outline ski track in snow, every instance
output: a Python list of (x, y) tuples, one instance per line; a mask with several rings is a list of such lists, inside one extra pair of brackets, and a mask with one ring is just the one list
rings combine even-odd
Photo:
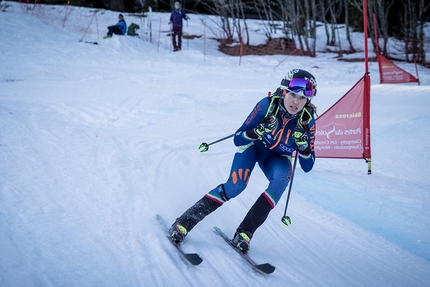
[[(153, 33), (154, 43), (131, 37), (116, 37), (103, 41), (92, 25), (84, 41), (99, 41), (99, 46), (79, 42), (92, 15), (91, 10), (72, 6), (63, 31), (64, 6), (42, 6), (29, 13), (16, 2), (5, 2), (8, 7), (0, 15), (0, 26), (10, 28), (0, 30), (0, 168), (0, 286), (235, 286), (244, 284), (253, 286), (428, 286), (430, 264), (429, 135), (429, 95), (430, 72), (420, 67), (421, 86), (408, 84), (380, 85), (376, 63), (370, 63), (372, 79), (372, 131), (373, 175), (366, 175), (366, 163), (355, 160), (318, 159), (313, 171), (307, 174), (297, 170), (288, 210), (294, 224), (284, 229), (280, 221), (285, 207), (286, 193), (253, 238), (250, 255), (258, 263), (270, 262), (277, 270), (267, 277), (255, 272), (211, 229), (216, 225), (231, 236), (245, 214), (267, 185), (264, 175), (257, 167), (246, 191), (200, 222), (187, 238), (184, 251), (199, 253), (204, 260), (198, 267), (189, 267), (168, 242), (154, 215), (160, 213), (168, 224), (210, 190), (227, 179), (235, 148), (230, 140), (211, 146), (207, 153), (201, 155), (196, 148), (202, 142), (212, 142), (235, 131), (259, 99), (275, 88), (286, 71), (293, 67), (309, 69), (319, 80), (319, 92), (314, 101), (321, 114), (342, 96), (363, 74), (363, 64), (340, 62), (325, 54), (313, 59), (292, 56), (280, 67), (275, 68), (284, 56), (244, 57), (239, 67), (238, 58), (224, 56), (217, 49), (217, 42), (208, 39), (207, 55), (202, 53), (203, 38), (183, 43), (190, 47), (178, 53), (169, 53), (170, 38), (161, 33), (159, 49)], [(117, 13), (102, 10), (98, 15), (99, 32), (116, 20)], [(201, 36), (203, 16), (193, 14), (188, 31)], [(169, 13), (153, 13), (154, 22), (162, 18), (163, 28), (168, 21)], [(126, 21), (140, 24), (140, 19), (126, 16)], [(252, 32), (261, 27), (259, 23), (250, 22)], [(399, 63), (411, 72), (414, 65)], [(362, 38), (356, 37), (357, 46), (362, 44)]]

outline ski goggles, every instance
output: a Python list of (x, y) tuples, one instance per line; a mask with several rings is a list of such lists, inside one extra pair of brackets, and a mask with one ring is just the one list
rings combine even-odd
[(294, 78), (292, 79), (291, 79), (287, 88), (288, 91), (293, 92), (299, 95), (301, 91), (303, 95), (307, 97), (312, 97), (314, 96), (315, 88), (314, 84), (310, 81), (302, 78)]

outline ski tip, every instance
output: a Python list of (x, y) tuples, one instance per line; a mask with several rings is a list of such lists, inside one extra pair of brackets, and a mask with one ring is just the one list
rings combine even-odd
[(184, 256), (188, 261), (190, 264), (195, 265), (199, 265), (203, 260), (198, 254), (194, 253), (187, 253), (189, 254), (184, 254)]
[(274, 272), (276, 268), (276, 267), (268, 263), (265, 263), (257, 265), (256, 264), (255, 268), (262, 272), (266, 274), (270, 274)]

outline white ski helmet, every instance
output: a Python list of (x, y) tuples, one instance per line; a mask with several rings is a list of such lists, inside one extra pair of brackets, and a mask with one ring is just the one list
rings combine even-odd
[(280, 88), (288, 91), (289, 92), (293, 92), (305, 96), (309, 101), (313, 99), (316, 95), (317, 91), (317, 83), (315, 77), (310, 73), (304, 70), (300, 69), (294, 69), (289, 71), (285, 77), (281, 80)]

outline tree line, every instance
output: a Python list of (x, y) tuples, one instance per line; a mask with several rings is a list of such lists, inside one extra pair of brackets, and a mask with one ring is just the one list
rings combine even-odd
[[(257, 19), (261, 21), (267, 39), (271, 40), (277, 32), (282, 32), (287, 43), (297, 43), (298, 47), (302, 54), (316, 56), (316, 28), (320, 25), (324, 26), (326, 46), (335, 47), (339, 54), (355, 52), (352, 40), (352, 32), (363, 32), (363, 0), (181, 0), (181, 4), (188, 13), (210, 14), (219, 16), (216, 22), (220, 32), (214, 31), (216, 37), (227, 42), (232, 42), (236, 39), (243, 41), (245, 45), (249, 45), (249, 36), (247, 26), (247, 19)], [(430, 35), (425, 35), (425, 29), (430, 32), (430, 0), (367, 0), (368, 32), (373, 44), (373, 48), (376, 52), (375, 29), (379, 36), (378, 43), (378, 49), (384, 56), (410, 62), (415, 60), (424, 65), (430, 65), (430, 61), (426, 59), (426, 54), (430, 52)], [(89, 6), (123, 12), (145, 12), (150, 5), (153, 11), (170, 11), (177, 0), (71, 0), (71, 5)], [(345, 28), (347, 43), (341, 43), (339, 35), (339, 28)], [(52, 4), (64, 4), (65, 0), (45, 0)], [(394, 45), (387, 45), (391, 40)], [(373, 21), (374, 14), (377, 22)]]
[[(269, 40), (280, 29), (285, 36), (286, 41), (296, 43), (304, 55), (316, 56), (316, 28), (319, 24), (324, 26), (326, 45), (331, 46), (336, 46), (339, 53), (345, 53), (356, 52), (352, 40), (352, 31), (363, 31), (363, 0), (357, 0), (219, 0), (194, 0), (182, 3), (189, 12), (198, 12), (203, 9), (206, 13), (220, 16), (218, 24), (226, 41), (232, 41), (235, 37), (240, 40), (245, 39), (245, 44), (249, 46), (249, 36), (247, 32), (247, 19), (253, 18), (261, 20), (265, 34)], [(387, 57), (391, 58), (395, 55), (403, 55), (401, 59), (409, 62), (415, 60), (424, 65), (429, 64), (426, 60), (426, 53), (430, 52), (430, 35), (425, 35), (425, 27), (430, 32), (430, 0), (367, 0), (368, 31), (373, 43), (373, 48), (376, 52), (375, 27), (379, 37), (378, 50)], [(343, 27), (345, 28), (347, 43), (341, 43), (338, 29)], [(393, 41), (396, 51), (389, 51), (388, 40)], [(166, 4), (172, 5), (176, 0), (164, 0)], [(372, 19), (375, 14), (376, 22)]]

